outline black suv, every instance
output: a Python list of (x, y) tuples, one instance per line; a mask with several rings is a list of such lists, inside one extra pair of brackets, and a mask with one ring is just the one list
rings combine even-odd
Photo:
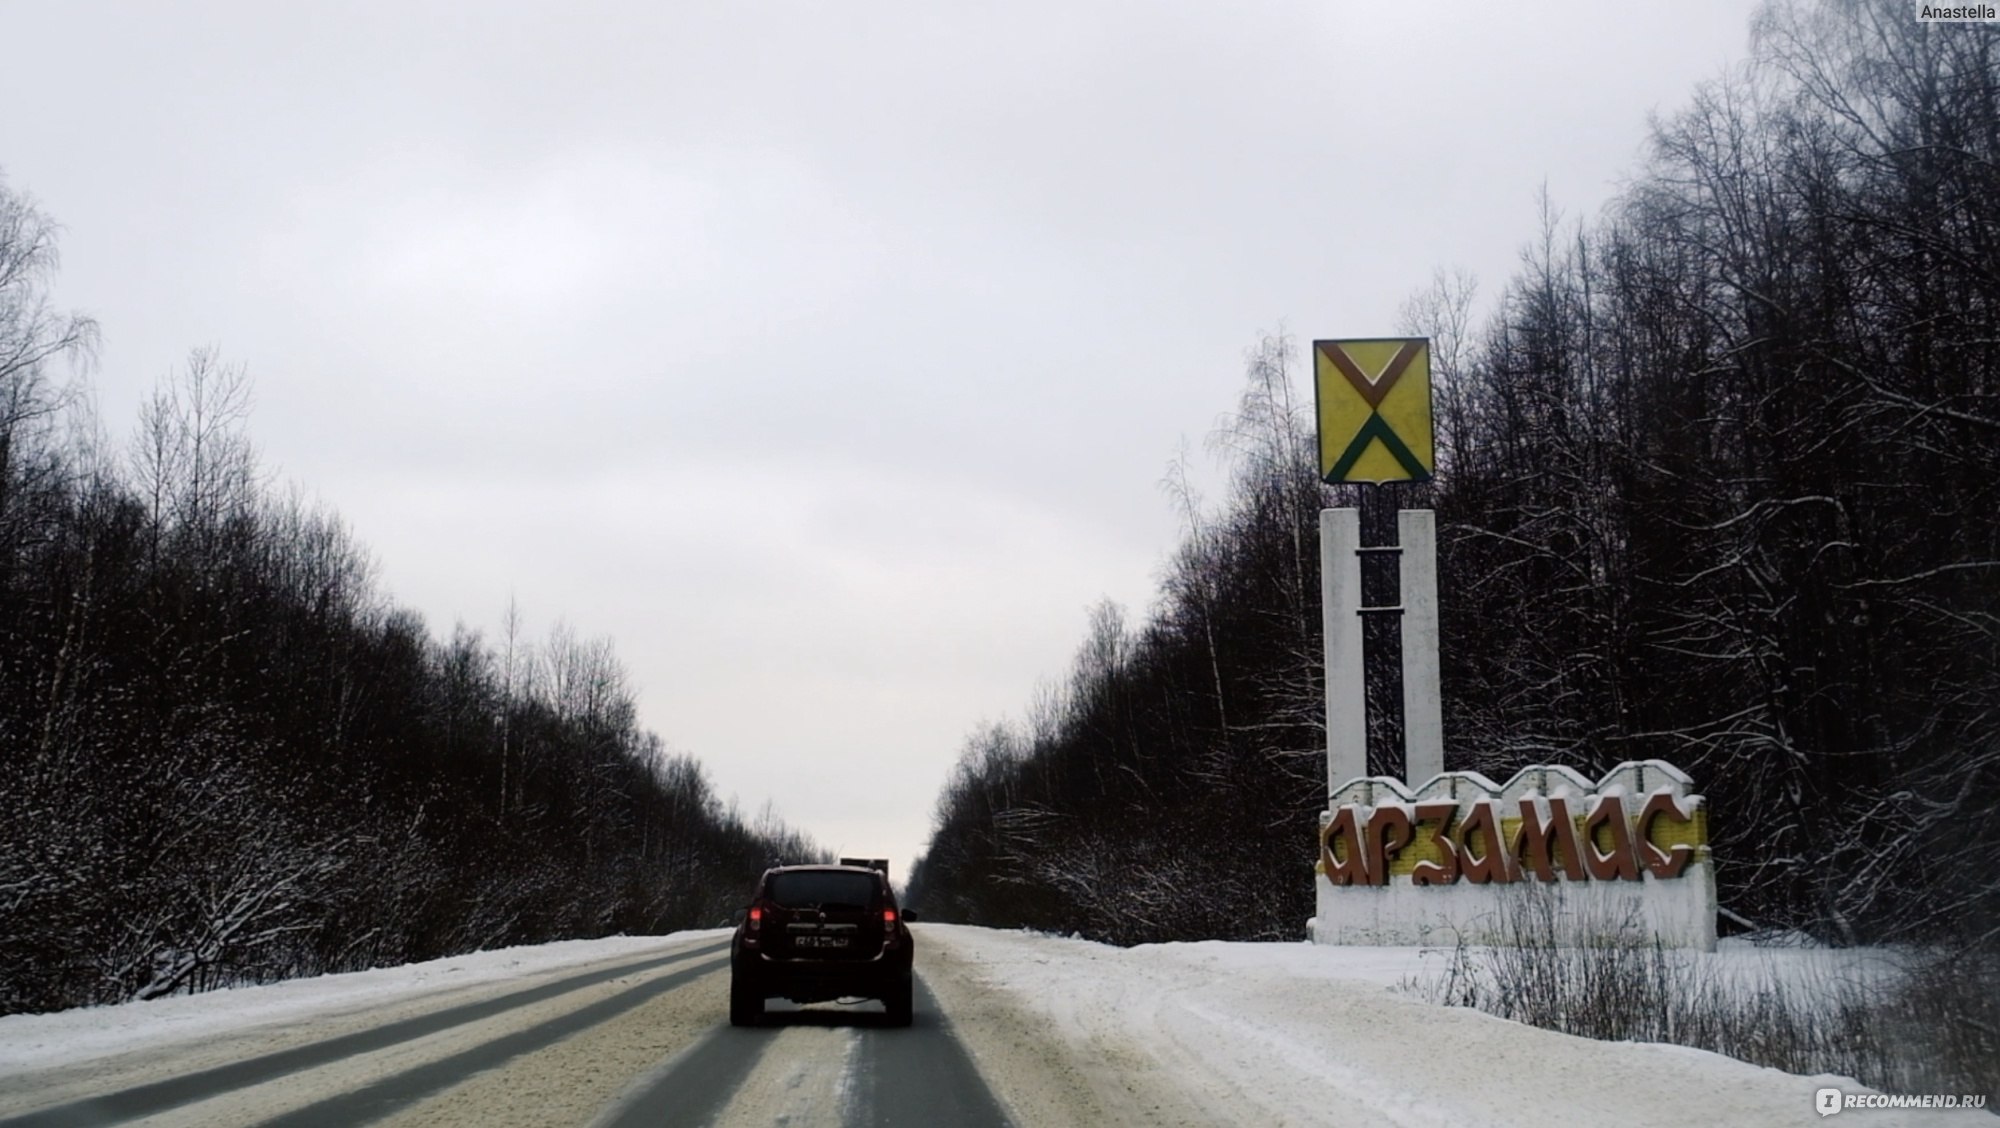
[(844, 864), (783, 866), (765, 871), (745, 916), (732, 938), (731, 1025), (748, 1026), (761, 1022), (766, 997), (783, 997), (800, 1004), (849, 997), (876, 998), (883, 1002), (891, 1025), (908, 1026), (912, 1019), (912, 939), (884, 871), (887, 865)]

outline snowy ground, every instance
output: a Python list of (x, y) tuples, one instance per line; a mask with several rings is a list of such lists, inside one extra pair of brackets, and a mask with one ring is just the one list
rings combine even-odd
[(205, 1040), (254, 1028), (377, 1009), (429, 995), (492, 984), (510, 983), (541, 974), (650, 953), (676, 941), (728, 937), (728, 929), (658, 936), (622, 937), (510, 948), (409, 965), (110, 1006), (82, 1008), (49, 1014), (0, 1016), (0, 1078), (9, 1073), (80, 1063), (91, 1059)]
[[(1433, 1006), (1395, 988), (1409, 979), (1434, 973), (1451, 953), (1439, 950), (1206, 942), (1117, 949), (1084, 941), (933, 925), (924, 932), (958, 973), (937, 990), (946, 1011), (1018, 1012), (1017, 1022), (1040, 1036), (990, 1039), (960, 1020), (959, 1031), (996, 1090), (1015, 1107), (1035, 1107), (1035, 1092), (1010, 1092), (1006, 1078), (1041, 1041), (1057, 1040), (1089, 1062), (1115, 1063), (1123, 1078), (1146, 1077), (1147, 1106), (1133, 1123), (1381, 1124), (1398, 1125), (1800, 1125), (1816, 1123), (1815, 1094), (1822, 1086), (1867, 1092), (1851, 1079), (1796, 1076), (1686, 1047), (1592, 1041), (1535, 1029), (1467, 1009)], [(1870, 956), (1731, 946), (1718, 956), (1745, 980), (1823, 974), (1833, 958), (1854, 974), (1873, 974)], [(1842, 1113), (1842, 1124), (1992, 1124), (1985, 1113), (1854, 1110)], [(1115, 1110), (1119, 1094), (1099, 1088), (1096, 1101)], [(1057, 1108), (1028, 1123), (1075, 1119)]]
[[(1682, 1047), (1592, 1042), (1420, 1001), (1398, 986), (1439, 971), (1450, 954), (1434, 950), (1208, 942), (1121, 949), (1058, 937), (931, 924), (917, 926), (920, 972), (955, 1037), (1016, 1124), (1253, 1125), (1814, 1125), (1813, 1098), (1820, 1087), (1861, 1088), (1845, 1079), (1794, 1076)], [(62, 1097), (154, 1070), (182, 1069), (200, 1053), (253, 1053), (591, 968), (612, 968), (696, 941), (711, 946), (727, 934), (717, 931), (518, 948), (382, 970), (58, 1014), (0, 1018), (0, 1118), (10, 1089), (30, 1107), (48, 1106), (32, 1089), (58, 1073)], [(587, 1123), (639, 1077), (721, 1028), (725, 975), (720, 969), (629, 1014), (460, 1083), (408, 1111), (397, 1124)], [(753, 1033), (754, 1062), (720, 1121), (769, 1124), (777, 1107), (794, 1124), (834, 1116), (867, 1056), (919, 1044), (836, 1015)], [(523, 1027), (626, 987), (622, 978), (403, 1047), (272, 1083), (269, 1093), (187, 1107), (159, 1123), (248, 1123)], [(1822, 975), (1836, 958), (1856, 974), (1873, 974), (1868, 955), (1732, 947), (1718, 958), (1751, 978)], [(1851, 1109), (1840, 1124), (1992, 1124), (1987, 1114)], [(542, 1105), (525, 1104), (524, 1092), (560, 1089)]]

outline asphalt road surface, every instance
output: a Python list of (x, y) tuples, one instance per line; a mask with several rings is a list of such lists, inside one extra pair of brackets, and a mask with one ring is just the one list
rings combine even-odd
[(0, 1128), (112, 1125), (136, 1121), (162, 1126), (261, 1125), (314, 1128), (367, 1124), (513, 1126), (836, 1125), (873, 1126), (953, 1124), (980, 1128), (1017, 1122), (981, 1075), (928, 983), (950, 968), (920, 957), (914, 1024), (907, 1030), (889, 1027), (878, 1003), (797, 1007), (772, 999), (765, 1027), (741, 1030), (727, 1025), (727, 944), (706, 940), (504, 984), (437, 993), (396, 1005), (252, 1031), (211, 1042), (6, 1078), (0, 1091)]

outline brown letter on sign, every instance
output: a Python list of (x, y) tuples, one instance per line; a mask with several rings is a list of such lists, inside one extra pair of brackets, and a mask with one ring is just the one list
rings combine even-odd
[[(1321, 862), (1326, 875), (1335, 886), (1369, 883), (1367, 863), (1354, 807), (1347, 806), (1339, 809), (1336, 816), (1321, 833)], [(1345, 859), (1340, 856), (1339, 845), (1345, 846)]]
[(1559, 861), (1567, 878), (1580, 881), (1585, 875), (1578, 855), (1573, 826), (1564, 798), (1548, 798), (1550, 817), (1545, 823), (1541, 818), (1538, 805), (1533, 799), (1524, 797), (1519, 800), (1521, 819), (1516, 834), (1518, 841), (1515, 850), (1522, 863), (1531, 869), (1540, 881), (1553, 881), (1556, 877), (1550, 861)]
[(1441, 854), (1441, 862), (1419, 861), (1412, 870), (1412, 882), (1417, 885), (1450, 884), (1457, 880), (1459, 872), (1458, 858), (1451, 836), (1458, 805), (1453, 801), (1419, 803), (1415, 809), (1419, 825), (1436, 822), (1432, 840)]
[(1385, 806), (1376, 809), (1363, 831), (1368, 845), (1368, 876), (1371, 884), (1386, 885), (1389, 879), (1391, 865), (1398, 852), (1410, 843), (1413, 836), (1409, 814), (1399, 806)]
[[(1586, 818), (1584, 828), (1584, 862), (1591, 877), (1598, 880), (1639, 880), (1638, 864), (1620, 797), (1616, 795), (1604, 795), (1599, 797)], [(1610, 840), (1608, 852), (1599, 853), (1598, 835), (1600, 828), (1606, 831)]]
[[(1507, 847), (1500, 832), (1497, 804), (1489, 800), (1479, 800), (1472, 803), (1470, 812), (1460, 825), (1457, 836), (1460, 871), (1467, 882), (1474, 884), (1493, 882), (1505, 883), (1514, 879), (1509, 867)], [(1484, 848), (1483, 855), (1472, 851), (1472, 838), (1477, 833)]]
[(1677, 844), (1664, 853), (1650, 841), (1651, 828), (1656, 817), (1664, 815), (1671, 821), (1683, 824), (1693, 821), (1682, 813), (1672, 795), (1659, 791), (1649, 798), (1638, 819), (1636, 829), (1637, 846), (1646, 867), (1656, 878), (1669, 879), (1679, 877), (1693, 857), (1695, 848), (1686, 844)]

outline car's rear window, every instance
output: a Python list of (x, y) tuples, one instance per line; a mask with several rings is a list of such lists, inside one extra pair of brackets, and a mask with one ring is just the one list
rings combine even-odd
[(799, 871), (775, 874), (770, 879), (768, 897), (779, 905), (788, 908), (812, 907), (836, 902), (867, 908), (874, 899), (878, 884), (873, 874), (821, 871)]

